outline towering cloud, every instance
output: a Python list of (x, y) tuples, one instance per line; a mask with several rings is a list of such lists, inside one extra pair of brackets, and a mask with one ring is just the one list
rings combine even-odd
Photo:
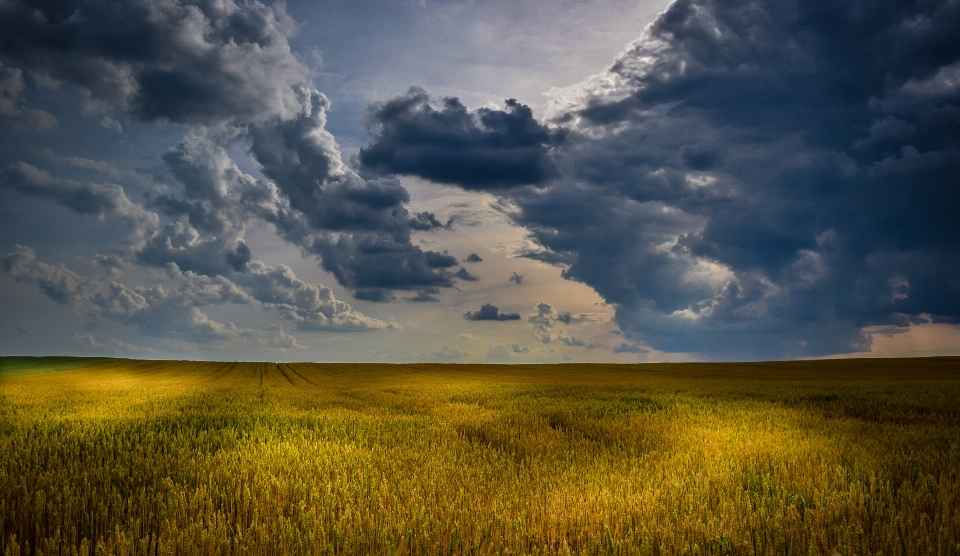
[[(960, 6), (952, 2), (785, 1), (677, 0), (604, 72), (570, 88), (554, 91), (546, 123), (551, 131), (499, 143), (496, 160), (528, 160), (514, 180), (478, 171), (470, 176), (424, 164), (420, 149), (442, 150), (443, 168), (472, 168), (476, 159), (472, 149), (486, 134), (487, 108), (467, 117), (459, 102), (446, 98), (433, 109), (419, 90), (373, 108), (380, 132), (360, 158), (365, 165), (499, 194), (504, 212), (527, 229), (542, 249), (526, 255), (563, 266), (563, 276), (589, 284), (617, 309), (617, 322), (628, 336), (665, 351), (694, 351), (727, 358), (817, 355), (866, 349), (870, 343), (861, 328), (879, 324), (905, 325), (927, 313), (937, 322), (960, 321), (960, 220), (954, 216), (960, 201), (960, 38)], [(524, 130), (543, 129), (543, 124), (527, 123)], [(503, 118), (519, 114), (510, 104)]]

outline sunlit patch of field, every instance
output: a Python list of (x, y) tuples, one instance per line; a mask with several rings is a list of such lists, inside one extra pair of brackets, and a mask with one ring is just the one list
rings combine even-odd
[(960, 358), (903, 360), (849, 360), (756, 364), (570, 365), (546, 366), (297, 364), (106, 360), (47, 373), (38, 359), (28, 371), (0, 373), (0, 552), (7, 554), (555, 554), (960, 554)]

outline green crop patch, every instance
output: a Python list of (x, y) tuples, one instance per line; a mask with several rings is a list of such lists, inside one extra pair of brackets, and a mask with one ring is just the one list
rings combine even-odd
[(59, 371), (93, 366), (112, 361), (112, 358), (94, 357), (40, 357), (18, 356), (0, 357), (0, 377), (17, 374)]

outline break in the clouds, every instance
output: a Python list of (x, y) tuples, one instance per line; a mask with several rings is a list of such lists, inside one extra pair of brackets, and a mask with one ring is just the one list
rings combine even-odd
[[(529, 232), (539, 248), (525, 255), (562, 266), (563, 277), (588, 284), (616, 308), (616, 321), (626, 335), (661, 350), (738, 358), (824, 355), (870, 349), (863, 327), (886, 324), (905, 326), (928, 313), (936, 323), (960, 321), (960, 188), (960, 6), (954, 2), (782, 1), (676, 0), (604, 71), (577, 85), (554, 91), (546, 120), (508, 126), (495, 125), (528, 113), (509, 102), (505, 110), (481, 109), (469, 118), (454, 99), (437, 99), (433, 109), (419, 90), (378, 106), (372, 115), (380, 130), (360, 158), (364, 164), (498, 194), (503, 212)], [(487, 137), (498, 137), (491, 169), (517, 164), (513, 180), (478, 172), (467, 177), (429, 165), (424, 149), (443, 149), (442, 168), (471, 168)], [(541, 339), (554, 341), (544, 315), (536, 315)]]

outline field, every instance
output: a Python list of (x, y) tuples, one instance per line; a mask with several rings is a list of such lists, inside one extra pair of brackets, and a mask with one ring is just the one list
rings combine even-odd
[(0, 358), (0, 552), (7, 554), (795, 554), (960, 554), (960, 359), (854, 360), (740, 364), (582, 365), (527, 366), (298, 364)]

